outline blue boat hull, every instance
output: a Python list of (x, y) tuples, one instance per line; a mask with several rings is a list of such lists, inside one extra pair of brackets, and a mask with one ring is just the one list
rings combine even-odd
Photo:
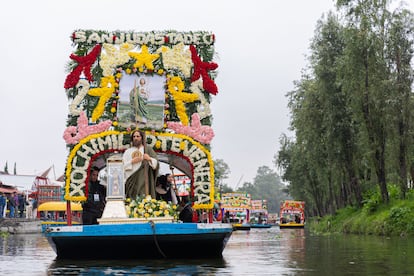
[(58, 259), (123, 259), (146, 258), (202, 258), (221, 257), (226, 244), (232, 233), (232, 226), (224, 224), (171, 223), (140, 223), (138, 224), (114, 224), (92, 225), (49, 227), (45, 230), (44, 234), (55, 251)]

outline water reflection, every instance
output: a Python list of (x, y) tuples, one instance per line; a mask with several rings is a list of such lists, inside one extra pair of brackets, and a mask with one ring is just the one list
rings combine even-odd
[(74, 275), (138, 275), (142, 274), (145, 275), (198, 275), (200, 274), (215, 275), (219, 272), (219, 269), (225, 268), (225, 261), (221, 258), (217, 259), (177, 260), (166, 260), (162, 259), (158, 260), (138, 260), (94, 261), (80, 261), (72, 262), (67, 260), (63, 261), (57, 260), (52, 263), (48, 270), (48, 275), (65, 275), (69, 274)]
[[(407, 238), (390, 238), (367, 236), (339, 235), (331, 236), (313, 236), (303, 229), (280, 229), (276, 227), (265, 229), (252, 229), (248, 231), (235, 231), (229, 241), (222, 258), (214, 259), (197, 259), (193, 260), (173, 259), (99, 261), (57, 260), (55, 254), (43, 236), (39, 235), (12, 235), (0, 238), (0, 269), (1, 275), (130, 275), (152, 274), (156, 275), (285, 275), (414, 275), (414, 264), (410, 261), (414, 259), (414, 240)], [(192, 247), (188, 250), (198, 250)]]

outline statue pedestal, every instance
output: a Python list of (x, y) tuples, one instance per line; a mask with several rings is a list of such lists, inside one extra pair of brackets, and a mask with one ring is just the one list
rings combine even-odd
[(99, 224), (106, 220), (111, 220), (111, 221), (115, 218), (121, 218), (123, 219), (128, 217), (126, 211), (124, 200), (123, 198), (115, 198), (107, 197), (107, 201), (105, 207), (102, 217), (98, 220)]

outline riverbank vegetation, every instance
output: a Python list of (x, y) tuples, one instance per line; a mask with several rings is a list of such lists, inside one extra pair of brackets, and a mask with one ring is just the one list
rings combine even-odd
[[(409, 232), (407, 220), (413, 221), (410, 213), (413, 209), (410, 200), (413, 187), (414, 171), (414, 103), (413, 91), (414, 17), (412, 12), (402, 6), (391, 9), (391, 1), (385, 0), (337, 0), (338, 13), (331, 12), (318, 21), (310, 47), (309, 65), (295, 84), (295, 89), (288, 93), (291, 120), (290, 125), (293, 137), (281, 136), (280, 149), (275, 158), (275, 163), (283, 170), (282, 179), (288, 183), (289, 193), (295, 200), (305, 200), (307, 217), (321, 217), (319, 228), (329, 227), (329, 231), (387, 234)], [(394, 189), (398, 192), (394, 199)]]
[(414, 193), (411, 189), (406, 195), (406, 199), (402, 200), (399, 189), (396, 185), (387, 185), (390, 192), (388, 204), (382, 203), (379, 191), (367, 195), (362, 208), (358, 208), (349, 206), (338, 210), (334, 215), (327, 215), (322, 218), (318, 217), (313, 217), (308, 221), (307, 226), (311, 232), (318, 234), (337, 233), (362, 234), (367, 235), (396, 236), (414, 236)]

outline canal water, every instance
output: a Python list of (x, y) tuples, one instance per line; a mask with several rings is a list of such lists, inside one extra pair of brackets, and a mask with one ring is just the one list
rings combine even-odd
[[(216, 259), (197, 259), (193, 260), (177, 259), (170, 259), (106, 261), (92, 260), (84, 261), (56, 260), (56, 256), (45, 239), (40, 234), (24, 235), (10, 235), (6, 237), (0, 237), (0, 275), (177, 275), (330, 275), (414, 275), (414, 239), (400, 237), (390, 238), (371, 236), (341, 235), (319, 236), (313, 236), (304, 229), (281, 229), (273, 227), (269, 229), (252, 229), (248, 231), (234, 231), (223, 253), (223, 257)], [(187, 250), (197, 250), (197, 248), (190, 248)], [(143, 247), (136, 250), (145, 250)]]

